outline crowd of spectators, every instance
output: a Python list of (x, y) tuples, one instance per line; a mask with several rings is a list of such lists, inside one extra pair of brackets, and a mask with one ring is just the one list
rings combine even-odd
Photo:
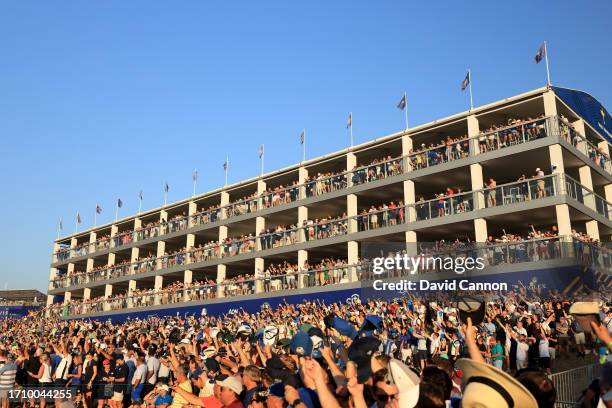
[[(589, 323), (576, 314), (571, 295), (528, 287), (508, 291), (483, 293), (478, 308), (464, 307), (469, 299), (438, 292), (428, 296), (405, 294), (391, 300), (349, 298), (344, 302), (305, 301), (295, 304), (281, 303), (275, 309), (264, 303), (256, 314), (238, 308), (219, 316), (210, 316), (204, 308), (199, 315), (163, 317), (154, 316), (119, 323), (85, 320), (60, 320), (34, 315), (22, 319), (0, 319), (0, 399), (6, 399), (8, 388), (54, 383), (56, 387), (72, 386), (77, 392), (67, 406), (153, 407), (256, 408), (266, 407), (321, 408), (359, 407), (420, 408), (471, 407), (494, 408), (502, 407), (553, 408), (558, 392), (549, 376), (561, 359), (577, 366), (593, 353), (609, 371), (612, 322), (612, 309), (604, 292), (600, 303), (585, 303), (590, 313), (599, 313), (601, 323)], [(600, 397), (608, 402), (611, 383), (590, 386), (585, 395), (596, 405)]]
[(610, 172), (610, 157), (603, 147), (595, 145), (587, 141), (584, 135), (580, 134), (576, 129), (573, 123), (570, 122), (564, 115), (560, 115), (560, 123), (559, 121), (561, 135), (566, 141), (576, 148), (583, 151), (587, 156), (591, 160), (598, 166)]
[(405, 208), (403, 202), (401, 200), (396, 203), (392, 201), (388, 204), (385, 203), (377, 206), (372, 205), (368, 208), (363, 208), (357, 217), (357, 227), (358, 231), (363, 231), (402, 224), (404, 223), (405, 217)]

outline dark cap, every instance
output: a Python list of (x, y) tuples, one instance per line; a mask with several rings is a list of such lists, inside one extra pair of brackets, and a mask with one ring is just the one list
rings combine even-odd
[(381, 343), (381, 341), (373, 337), (364, 337), (354, 340), (348, 349), (348, 358), (357, 365), (358, 383), (365, 383), (372, 374), (371, 363), (371, 358), (374, 352), (378, 351)]

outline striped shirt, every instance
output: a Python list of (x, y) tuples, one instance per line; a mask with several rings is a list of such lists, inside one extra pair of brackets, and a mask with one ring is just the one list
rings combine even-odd
[(0, 367), (0, 390), (5, 390), (13, 388), (15, 384), (15, 379), (17, 371), (17, 365), (12, 361), (7, 361), (4, 365)]

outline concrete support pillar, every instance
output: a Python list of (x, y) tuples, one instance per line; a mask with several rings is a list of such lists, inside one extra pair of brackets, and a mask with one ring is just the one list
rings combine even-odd
[(607, 202), (612, 203), (612, 183), (608, 184), (604, 187), (604, 192), (605, 198)]
[[(586, 134), (584, 121), (581, 118), (571, 123), (573, 127), (577, 133), (583, 137), (585, 137)], [(578, 138), (576, 143), (576, 147), (579, 151), (588, 156), (588, 153), (586, 139)]]
[(255, 268), (254, 272), (255, 280), (255, 293), (264, 293), (264, 287), (262, 278), (264, 277), (265, 265), (264, 258), (258, 257), (255, 260)]
[(191, 284), (193, 281), (193, 271), (191, 270), (185, 270), (184, 272), (184, 276), (183, 283), (187, 285), (187, 284)]
[(227, 209), (225, 208), (229, 203), (229, 194), (227, 191), (223, 191), (222, 193), (221, 191), (221, 200), (220, 204), (221, 208), (221, 219), (226, 219), (227, 217)]
[(470, 165), (471, 183), (471, 187), (474, 192), (474, 209), (481, 209), (485, 208), (485, 197), (484, 192), (480, 191), (484, 188), (484, 178), (483, 174), (482, 167), (479, 163), (475, 163)]
[(108, 256), (108, 260), (107, 264), (108, 266), (112, 266), (115, 265), (116, 259), (116, 254), (114, 253), (109, 253)]
[(553, 91), (552, 90), (548, 90), (543, 94), (544, 110), (545, 116), (556, 116), (557, 114), (556, 97)]
[[(256, 218), (256, 223), (255, 230), (256, 228), (255, 236), (259, 236), (263, 231), (266, 227), (265, 218), (263, 217), (259, 216), (257, 217)], [(257, 239), (256, 246), (257, 250), (262, 250), (262, 246), (260, 240), (261, 239)]]
[(306, 184), (308, 177), (308, 170), (304, 167), (300, 167), (298, 171), (299, 196), (299, 200), (300, 199), (306, 198)]
[(113, 293), (113, 285), (109, 284), (106, 284), (105, 287), (104, 299), (105, 299), (103, 306), (103, 310), (105, 311), (109, 311), (110, 309), (110, 304), (111, 303), (106, 300), (111, 298)]
[[(306, 264), (308, 260), (308, 251), (304, 250), (299, 250), (298, 253), (298, 271), (301, 272), (305, 272), (307, 268)], [(305, 282), (307, 278), (307, 274), (299, 274), (298, 277), (298, 288), (302, 289), (301, 288), (305, 287)]]
[(93, 258), (89, 258), (87, 259), (86, 268), (86, 272), (91, 272), (93, 270), (94, 266), (94, 260)]
[(128, 308), (132, 308), (134, 307), (134, 303), (133, 299), (131, 295), (136, 289), (136, 280), (129, 280), (128, 283), (128, 291), (127, 306)]
[(558, 189), (557, 194), (565, 194), (566, 192), (565, 180), (563, 178), (565, 173), (563, 156), (563, 152), (562, 148), (560, 144), (549, 145), (549, 154), (550, 158), (551, 170), (552, 174), (559, 174), (559, 175), (554, 182)]
[(603, 152), (609, 159), (611, 153), (610, 144), (606, 141), (602, 141), (597, 144), (599, 151)]
[(350, 187), (353, 185), (352, 177), (352, 173), (349, 173), (357, 166), (357, 162), (356, 155), (353, 153), (347, 153), (346, 158), (347, 183), (347, 186)]
[(358, 205), (357, 196), (354, 194), (348, 194), (347, 197), (347, 209), (346, 213), (348, 218), (348, 233), (354, 233), (358, 231), (357, 219), (356, 217), (358, 214)]
[(404, 201), (405, 207), (405, 223), (416, 221), (416, 213), (414, 205), (416, 201), (415, 186), (415, 182), (411, 180), (407, 180), (403, 182)]
[(83, 301), (86, 301), (91, 299), (91, 288), (84, 288), (83, 295)]
[(487, 223), (486, 219), (482, 218), (481, 218), (474, 219), (474, 221), (475, 241), (478, 243), (482, 243), (486, 242), (488, 236)]
[(411, 136), (405, 133), (401, 138), (402, 145), (402, 149), (403, 165), (404, 172), (410, 171), (412, 170), (411, 166), (411, 162), (408, 157), (412, 153), (413, 149), (413, 141)]
[(167, 225), (168, 219), (168, 212), (165, 210), (161, 210), (160, 213), (160, 220), (159, 218), (160, 224), (160, 235), (167, 233), (168, 223)]
[(73, 292), (68, 291), (64, 292), (64, 303), (69, 303), (71, 301), (72, 295), (71, 297), (72, 293)]
[(119, 230), (117, 225), (113, 225), (111, 226), (110, 239), (110, 247), (112, 248), (115, 246), (114, 239), (115, 236), (118, 235)]
[[(131, 250), (131, 254), (130, 261), (132, 264), (135, 263), (138, 259), (140, 255), (140, 249), (137, 247), (133, 247)], [(131, 269), (130, 274), (134, 274), (136, 271), (136, 270), (133, 265), (132, 265)]]
[(298, 206), (298, 223), (297, 225), (300, 229), (298, 233), (298, 238), (300, 242), (305, 242), (306, 240), (306, 235), (307, 231), (303, 228), (305, 224), (305, 221), (309, 220), (308, 219), (308, 207), (304, 206), (300, 206), (299, 208)]
[(225, 279), (226, 275), (226, 265), (222, 264), (218, 264), (220, 265), (217, 265), (217, 280), (216, 278), (217, 286), (217, 297), (220, 298), (224, 297), (224, 288), (223, 283)]
[[(593, 186), (591, 168), (586, 165), (579, 168), (579, 172), (580, 184), (584, 187), (592, 192), (594, 191)], [(592, 210), (596, 211), (595, 197), (594, 194), (587, 194), (583, 197), (584, 201), (584, 204)]]
[(480, 153), (478, 137), (480, 133), (479, 124), (478, 120), (476, 116), (472, 114), (467, 117), (467, 124), (469, 141), (469, 145), (471, 150), (470, 155), (475, 155)]
[(68, 263), (67, 268), (67, 274), (70, 274), (74, 272), (75, 270), (75, 264), (73, 263)]
[(406, 231), (405, 234), (405, 238), (407, 254), (409, 255), (413, 255), (413, 256), (418, 254), (417, 239), (417, 235), (416, 231)]
[(161, 258), (165, 255), (166, 249), (166, 242), (164, 241), (158, 241), (157, 244), (157, 251), (156, 255), (157, 259), (156, 264), (156, 269), (161, 269), (163, 263)]
[[(359, 260), (358, 245), (358, 241), (349, 241), (347, 244), (347, 260), (349, 265), (356, 265)], [(354, 282), (358, 280), (357, 269), (355, 266), (351, 266), (349, 269), (350, 282)]]
[(586, 232), (591, 238), (599, 240), (600, 238), (598, 224), (599, 223), (595, 220), (590, 220), (590, 221), (585, 222)]
[(559, 236), (570, 236), (572, 231), (570, 215), (569, 210), (569, 206), (566, 204), (560, 204), (555, 206), (556, 213), (558, 232)]
[(95, 232), (91, 231), (90, 233), (89, 242), (89, 253), (91, 253), (95, 252), (95, 244), (97, 235)]
[(78, 243), (78, 241), (76, 237), (72, 237), (74, 238), (71, 238), (70, 245), (71, 250), (70, 253), (70, 257), (74, 257), (75, 256), (75, 252), (74, 250), (76, 247)]
[(54, 296), (55, 295), (47, 295), (47, 299), (46, 306), (48, 307), (52, 305), (53, 304)]
[(161, 304), (161, 296), (163, 296), (159, 293), (163, 288), (163, 276), (159, 275), (157, 275), (156, 277), (155, 275), (154, 287), (155, 295), (154, 300), (154, 304), (157, 305)]

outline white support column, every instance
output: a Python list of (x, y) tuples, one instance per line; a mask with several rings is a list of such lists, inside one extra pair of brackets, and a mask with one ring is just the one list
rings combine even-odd
[(255, 282), (255, 293), (264, 293), (264, 287), (262, 279), (261, 279), (264, 275), (265, 267), (265, 263), (264, 258), (258, 257), (255, 260), (254, 270)]
[(403, 182), (404, 203), (406, 207), (405, 210), (405, 222), (407, 223), (416, 221), (416, 213), (414, 205), (416, 201), (415, 184), (413, 180), (407, 180)]
[[(197, 213), (197, 203), (196, 203), (192, 201), (189, 203), (188, 216), (188, 228), (192, 225), (191, 220), (193, 215)], [(195, 234), (191, 233), (189, 233), (186, 237), (186, 247), (188, 250), (194, 247), (195, 245)]]
[(563, 236), (567, 237), (571, 236), (572, 230), (570, 215), (569, 210), (569, 206), (566, 204), (560, 204), (555, 206), (558, 231), (559, 236)]
[[(349, 241), (347, 244), (347, 260), (349, 265), (356, 265), (359, 260), (358, 245), (358, 241)], [(358, 280), (357, 272), (357, 268), (355, 266), (351, 266), (349, 271), (350, 277), (350, 282), (354, 282)]]
[(86, 301), (91, 299), (91, 288), (84, 288), (83, 295), (83, 301)]
[[(300, 272), (304, 272), (306, 268), (306, 264), (308, 260), (308, 251), (304, 250), (299, 250), (298, 253), (298, 271)], [(301, 288), (305, 287), (305, 282), (307, 278), (307, 274), (302, 274), (298, 275), (298, 288)]]
[(193, 281), (193, 271), (191, 270), (185, 270), (184, 272), (184, 276), (183, 283), (187, 285), (187, 284), (191, 284)]
[(487, 223), (486, 219), (482, 218), (481, 218), (474, 219), (474, 221), (475, 241), (478, 243), (482, 243), (486, 242), (488, 235)]
[(402, 148), (402, 156), (404, 173), (405, 172), (411, 171), (411, 161), (407, 157), (412, 153), (413, 149), (413, 141), (410, 135), (405, 134), (401, 136)]
[(161, 304), (161, 294), (159, 294), (163, 287), (163, 276), (159, 275), (157, 275), (156, 277), (155, 275), (154, 287), (155, 295), (154, 300), (154, 304), (157, 305)]
[[(579, 134), (584, 137), (586, 137), (585, 124), (583, 120), (579, 119), (571, 123), (573, 126), (575, 131)], [(578, 138), (576, 148), (583, 153), (583, 154), (588, 155), (586, 141), (581, 138)]]
[(66, 304), (70, 302), (72, 297), (72, 292), (68, 291), (64, 292), (64, 303)]
[(596, 220), (590, 220), (585, 223), (586, 231), (586, 232), (591, 238), (595, 239), (600, 240), (600, 236), (599, 232), (598, 223)]
[(163, 263), (161, 257), (165, 256), (166, 250), (166, 242), (164, 241), (158, 241), (157, 244), (157, 250), (156, 255), (157, 259), (156, 264), (156, 269), (162, 269), (162, 267)]
[(480, 133), (479, 124), (477, 117), (472, 114), (467, 117), (468, 136), (470, 139), (469, 144), (471, 151), (470, 155), (475, 155), (480, 154), (480, 149), (479, 144), (478, 137)]
[(220, 204), (221, 208), (221, 219), (226, 219), (227, 217), (227, 212), (225, 207), (229, 204), (230, 197), (229, 199), (229, 193), (226, 191), (222, 191), (221, 194), (221, 200)]
[(133, 300), (131, 296), (134, 291), (135, 291), (137, 286), (136, 282), (138, 282), (135, 280), (129, 280), (128, 283), (128, 292), (127, 307), (129, 308), (133, 308), (134, 306)]
[(598, 143), (598, 147), (599, 151), (603, 152), (609, 159), (610, 157), (611, 152), (610, 150), (610, 146), (608, 142), (606, 141), (602, 141)]
[(551, 90), (547, 90), (543, 95), (544, 110), (545, 116), (556, 116), (557, 114), (556, 97), (553, 91)]
[(97, 235), (96, 232), (91, 231), (90, 233), (89, 244), (89, 251), (87, 251), (91, 254), (95, 252), (95, 243)]
[(350, 194), (346, 196), (347, 200), (347, 209), (346, 213), (348, 218), (348, 233), (354, 233), (358, 232), (357, 218), (356, 217), (358, 214), (358, 200), (356, 194)]
[(217, 296), (218, 298), (222, 298), (225, 296), (224, 291), (223, 282), (225, 281), (226, 273), (226, 265), (224, 264), (220, 264), (218, 265), (217, 266), (217, 280), (216, 278), (217, 286)]
[(481, 191), (484, 187), (484, 178), (481, 164), (476, 163), (470, 165), (471, 183), (471, 187), (474, 192), (478, 191), (474, 197), (474, 205), (475, 209), (481, 209), (485, 208), (485, 194)]
[(552, 174), (558, 174), (559, 176), (555, 182), (557, 186), (558, 190), (558, 194), (566, 194), (566, 188), (565, 181), (563, 178), (565, 173), (563, 156), (563, 152), (562, 148), (560, 144), (549, 145), (549, 154), (550, 158), (551, 170)]
[(76, 256), (75, 255), (74, 250), (76, 247), (78, 243), (78, 241), (76, 237), (72, 237), (70, 243), (70, 249), (71, 249), (70, 253), (70, 257)]
[[(255, 235), (256, 237), (261, 234), (266, 227), (265, 218), (260, 216), (256, 217)], [(257, 195), (260, 196), (265, 192), (266, 188), (266, 183), (262, 180), (257, 181)], [(261, 250), (262, 248), (261, 244), (260, 239), (256, 239), (256, 246), (257, 250)], [(258, 202), (261, 204), (261, 198)], [(261, 205), (258, 207), (261, 208)]]
[[(594, 192), (593, 186), (591, 168), (586, 165), (579, 167), (579, 172), (580, 184), (587, 189)], [(595, 197), (594, 194), (586, 194), (583, 198), (584, 204), (592, 210), (596, 211)]]
[(406, 250), (408, 255), (412, 255), (414, 256), (418, 254), (417, 239), (417, 235), (416, 231), (406, 231), (405, 234)]
[(118, 227), (117, 225), (113, 225), (111, 226), (110, 241), (110, 246), (112, 249), (115, 245), (114, 244), (114, 238), (117, 234), (118, 236)]
[(113, 293), (113, 285), (111, 284), (106, 284), (105, 287), (103, 310), (106, 311), (110, 310), (110, 304), (111, 303), (106, 300), (111, 298)]
[(299, 194), (299, 199), (307, 198), (306, 197), (306, 184), (308, 177), (308, 169), (304, 167), (300, 167), (298, 171), (298, 176)]
[(356, 155), (353, 153), (347, 153), (346, 158), (347, 183), (347, 186), (350, 187), (353, 185), (352, 177), (352, 173), (348, 173), (350, 172), (357, 166), (357, 162)]

